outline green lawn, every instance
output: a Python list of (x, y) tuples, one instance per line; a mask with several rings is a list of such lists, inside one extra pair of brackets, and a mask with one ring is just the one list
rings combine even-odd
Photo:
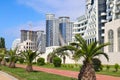
[(1, 67), (0, 66), (1, 70), (6, 72), (16, 77), (20, 80), (64, 80), (62, 79), (67, 80), (75, 80), (75, 79), (67, 77), (56, 75), (51, 74), (42, 72), (36, 72), (38, 71), (32, 72), (27, 72), (23, 69), (19, 68), (10, 68), (2, 66)]
[[(44, 65), (39, 67), (52, 68), (65, 70), (78, 71), (80, 70), (81, 65), (77, 64), (62, 64), (61, 67), (54, 67), (54, 65), (52, 64), (46, 64)], [(38, 66), (38, 65), (37, 64), (37, 66)]]
[(105, 67), (104, 69), (103, 67), (103, 70), (99, 72), (95, 72), (98, 74), (108, 75), (113, 76), (120, 77), (120, 68), (118, 72), (115, 72), (115, 70), (112, 66), (108, 72)]
[[(65, 70), (78, 71), (80, 70), (81, 65), (80, 65), (76, 64), (78, 65), (72, 64), (65, 64), (67, 65), (62, 64), (62, 66), (58, 68), (55, 68), (53, 64), (47, 64), (43, 66), (40, 67), (51, 68), (60, 69)], [(118, 71), (119, 72), (115, 72), (115, 70), (113, 65), (110, 65), (110, 67), (109, 71), (106, 70), (106, 66), (104, 66), (102, 71), (98, 72), (95, 73), (100, 74), (107, 75), (120, 77), (120, 67)]]

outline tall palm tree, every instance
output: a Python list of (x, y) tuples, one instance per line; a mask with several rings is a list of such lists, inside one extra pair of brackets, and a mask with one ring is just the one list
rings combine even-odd
[(9, 60), (10, 60), (9, 67), (11, 68), (15, 68), (15, 66), (16, 68), (15, 63), (17, 59), (17, 54), (16, 53), (17, 49), (14, 50), (10, 49), (7, 54), (8, 54)]
[(20, 54), (25, 60), (27, 64), (26, 69), (26, 71), (30, 72), (33, 71), (32, 64), (34, 59), (35, 61), (36, 57), (41, 53), (37, 53), (37, 51), (27, 50), (20, 53)]
[(98, 44), (98, 42), (96, 42), (96, 41), (89, 44), (87, 44), (85, 40), (78, 34), (74, 36), (76, 37), (75, 38), (77, 42), (71, 43), (70, 45), (61, 47), (58, 52), (63, 52), (61, 51), (69, 50), (74, 51), (74, 56), (78, 56), (79, 58), (83, 57), (84, 59), (82, 67), (80, 70), (80, 72), (78, 76), (78, 80), (96, 80), (95, 70), (94, 70), (92, 62), (92, 59), (97, 56), (102, 55), (108, 60), (109, 60), (108, 55), (100, 50), (102, 49), (102, 48), (110, 44), (108, 43)]

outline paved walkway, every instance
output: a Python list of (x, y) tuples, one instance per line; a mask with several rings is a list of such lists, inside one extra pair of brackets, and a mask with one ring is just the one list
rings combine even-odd
[(0, 71), (0, 80), (19, 80), (10, 75), (4, 72)]
[[(39, 71), (41, 71), (49, 73), (56, 74), (69, 77), (77, 78), (79, 72), (74, 71), (62, 70), (52, 69), (46, 68), (42, 68), (37, 66), (33, 66), (33, 69)], [(105, 75), (101, 75), (97, 74), (97, 80), (120, 80), (120, 77), (114, 77)], [(27, 67), (25, 65), (17, 64), (16, 65), (18, 67), (23, 68)]]

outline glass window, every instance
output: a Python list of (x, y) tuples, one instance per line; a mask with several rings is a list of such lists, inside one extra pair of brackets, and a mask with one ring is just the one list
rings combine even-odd
[(118, 50), (120, 53), (120, 29), (119, 27), (117, 32), (118, 36)]
[(108, 40), (110, 43), (109, 47), (108, 45), (108, 50), (109, 52), (113, 52), (113, 46), (114, 42), (113, 44), (114, 40), (113, 42), (114, 39), (113, 34), (114, 36), (113, 30), (109, 30), (108, 33)]

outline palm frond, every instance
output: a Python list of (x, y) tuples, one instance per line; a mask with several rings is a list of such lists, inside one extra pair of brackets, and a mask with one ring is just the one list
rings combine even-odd
[(75, 51), (77, 49), (75, 47), (70, 45), (71, 46), (63, 46), (59, 48), (56, 49), (55, 53), (59, 53), (67, 50), (71, 50)]
[(107, 60), (108, 62), (109, 60), (109, 58), (107, 54), (101, 51), (99, 51), (95, 53), (92, 57), (97, 57), (95, 56), (103, 55)]

